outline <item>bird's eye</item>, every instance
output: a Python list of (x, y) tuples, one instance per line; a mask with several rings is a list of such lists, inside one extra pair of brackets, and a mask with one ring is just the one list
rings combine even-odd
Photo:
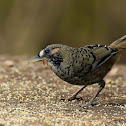
[(49, 49), (48, 49), (43, 52), (48, 53), (49, 53)]

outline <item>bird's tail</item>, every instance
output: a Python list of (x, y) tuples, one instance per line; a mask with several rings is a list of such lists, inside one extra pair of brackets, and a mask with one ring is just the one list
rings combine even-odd
[(126, 35), (113, 42), (110, 46), (112, 48), (125, 49), (126, 49)]

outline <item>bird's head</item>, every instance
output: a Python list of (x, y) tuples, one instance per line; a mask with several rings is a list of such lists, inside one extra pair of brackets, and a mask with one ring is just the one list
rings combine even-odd
[(44, 65), (45, 64), (52, 63), (54, 65), (59, 65), (62, 61), (63, 63), (63, 59), (60, 53), (61, 49), (63, 46), (64, 45), (58, 44), (53, 44), (51, 45), (50, 45), (43, 49), (37, 54), (39, 55), (35, 57), (30, 60), (29, 62), (35, 62), (42, 61)]

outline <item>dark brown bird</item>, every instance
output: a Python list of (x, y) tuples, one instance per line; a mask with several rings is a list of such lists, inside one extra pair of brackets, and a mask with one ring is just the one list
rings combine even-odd
[(67, 100), (72, 100), (76, 99), (77, 94), (85, 88), (86, 86), (91, 85), (97, 83), (100, 85), (99, 89), (92, 99), (86, 104), (82, 106), (88, 106), (93, 105), (93, 102), (94, 100), (105, 86), (105, 83), (104, 78), (106, 75), (111, 69), (115, 62), (119, 60), (119, 58), (121, 55), (121, 51), (126, 48), (126, 35), (121, 38), (113, 42), (110, 46), (102, 45), (88, 45), (83, 47), (75, 48), (70, 47), (65, 45), (59, 44), (52, 44), (46, 47), (39, 52), (38, 56), (30, 60), (30, 62), (41, 61), (45, 64), (47, 64), (54, 72), (58, 77), (67, 82), (74, 85), (82, 85), (84, 86), (71, 97)]

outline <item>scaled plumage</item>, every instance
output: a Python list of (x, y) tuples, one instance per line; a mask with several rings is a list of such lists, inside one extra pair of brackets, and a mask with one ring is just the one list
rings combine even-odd
[(53, 44), (48, 46), (40, 51), (37, 57), (36, 57), (30, 60), (33, 61), (43, 61), (43, 63), (47, 63), (49, 67), (53, 70), (56, 75), (63, 80), (70, 83), (70, 84), (77, 85), (84, 85), (82, 88), (71, 97), (67, 100), (72, 100), (76, 98), (76, 95), (88, 85), (93, 85), (91, 84), (97, 83), (101, 86), (96, 94), (85, 106), (93, 105), (93, 102), (94, 100), (101, 91), (104, 88), (105, 84), (104, 80), (103, 80), (106, 75), (111, 69), (114, 64), (119, 58), (121, 53), (121, 49), (124, 48), (126, 48), (126, 36), (123, 36), (123, 37), (113, 42), (110, 46), (102, 45), (88, 45), (83, 47), (75, 48), (70, 47), (65, 45), (59, 44)]

